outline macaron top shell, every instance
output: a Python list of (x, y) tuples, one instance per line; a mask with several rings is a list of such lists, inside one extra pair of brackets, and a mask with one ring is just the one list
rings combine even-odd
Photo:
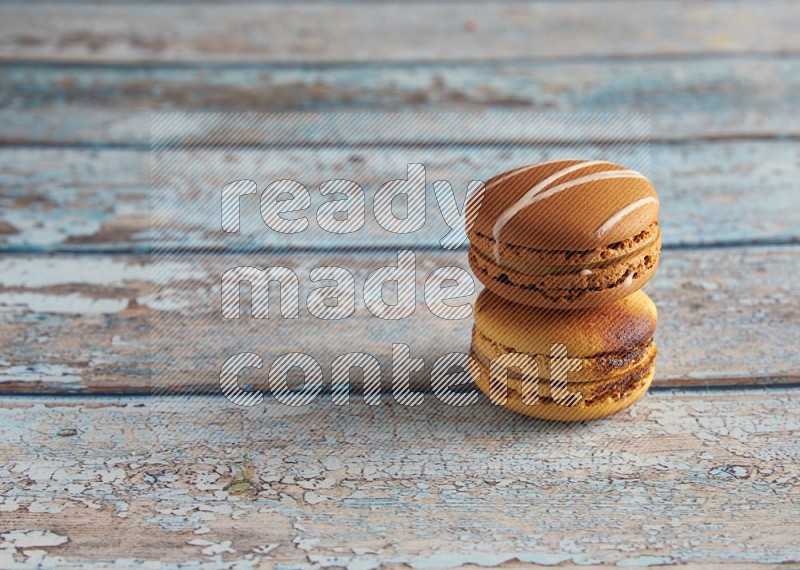
[(592, 250), (622, 241), (638, 234), (657, 221), (659, 208), (657, 193), (649, 181), (639, 173), (605, 161), (559, 160), (520, 168), (494, 177), (486, 182), (484, 195), (472, 231), (507, 243), (532, 249), (576, 251)]
[(549, 355), (553, 344), (565, 344), (570, 357), (582, 358), (607, 353), (622, 352), (646, 343), (652, 339), (656, 330), (657, 312), (655, 305), (645, 293), (638, 291), (611, 304), (579, 310), (540, 309), (516, 304), (485, 290), (477, 298), (474, 314), (476, 330), (495, 341), (520, 353)]

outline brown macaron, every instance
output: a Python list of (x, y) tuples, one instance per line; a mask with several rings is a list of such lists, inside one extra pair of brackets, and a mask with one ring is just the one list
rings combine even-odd
[(569, 311), (527, 307), (508, 301), (485, 288), (476, 301), (471, 355), (479, 365), (472, 373), (479, 388), (496, 403), (519, 413), (539, 418), (563, 421), (589, 420), (612, 415), (629, 406), (642, 397), (649, 387), (654, 375), (656, 351), (654, 340), (657, 318), (656, 307), (646, 294), (640, 291), (609, 305)]
[(487, 180), (483, 192), (472, 197), (467, 207), (467, 217), (475, 220), (467, 230), (470, 241), (469, 262), (476, 276), (495, 293), (516, 302), (537, 307), (569, 309), (596, 306), (613, 302), (641, 288), (655, 273), (660, 255), (661, 233), (658, 222), (659, 203), (657, 193), (649, 181), (640, 173), (606, 161), (559, 160), (520, 168)]

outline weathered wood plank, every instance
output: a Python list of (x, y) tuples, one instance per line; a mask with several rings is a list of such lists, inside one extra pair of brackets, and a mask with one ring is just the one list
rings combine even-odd
[[(227, 405), (228, 423), (213, 426), (211, 410), (226, 403), (201, 397), (184, 403), (180, 413), (165, 416), (151, 410), (149, 398), (5, 399), (0, 406), (4, 436), (0, 451), (0, 497), (3, 512), (0, 563), (4, 568), (25, 559), (28, 567), (143, 567), (146, 562), (167, 568), (377, 567), (445, 568), (466, 565), (499, 566), (506, 562), (575, 567), (678, 565), (690, 568), (756, 568), (763, 564), (800, 564), (798, 486), (800, 391), (776, 389), (763, 392), (657, 392), (612, 419), (576, 427), (544, 424), (509, 414), (483, 400), (467, 408), (448, 407), (429, 399), (416, 409), (388, 403), (376, 408), (357, 403), (340, 408), (322, 400), (298, 409), (268, 403), (258, 421), (249, 421), (241, 408)], [(164, 427), (177, 435), (159, 442), (153, 435)]]
[[(794, 207), (800, 170), (800, 149), (791, 141), (739, 141), (679, 145), (655, 144), (637, 149), (622, 145), (557, 145), (432, 149), (317, 148), (187, 154), (191, 160), (164, 179), (175, 190), (177, 209), (159, 213), (159, 226), (173, 233), (160, 244), (181, 248), (209, 248), (214, 249), (296, 247), (331, 249), (369, 245), (375, 247), (436, 247), (448, 231), (430, 187), (435, 179), (451, 180), (459, 203), (470, 179), (485, 179), (504, 170), (554, 157), (596, 157), (613, 159), (614, 152), (631, 156), (645, 169), (660, 192), (665, 245), (797, 241), (800, 224), (800, 211)], [(149, 152), (141, 151), (7, 148), (0, 151), (0, 250), (33, 251), (147, 251), (151, 237)], [(291, 178), (306, 184), (312, 196), (312, 214), (323, 200), (317, 188), (325, 179), (346, 178), (360, 183), (367, 194), (366, 226), (355, 234), (337, 235), (322, 231), (311, 214), (309, 230), (289, 237), (269, 230), (259, 216), (257, 195), (242, 201), (242, 232), (235, 236), (219, 231), (218, 191), (225, 183), (242, 178), (254, 179), (261, 190), (274, 180)], [(398, 235), (383, 230), (373, 218), (372, 200), (377, 187), (389, 180), (405, 177), (407, 163), (420, 161), (427, 166), (428, 212), (425, 228), (412, 234)]]
[(797, 5), (790, 0), (777, 0), (767, 3), (751, 0), (736, 3), (735, 10), (723, 1), (669, 3), (622, 0), (606, 2), (518, 2), (487, 5), (395, 2), (334, 4), (316, 1), (288, 6), (276, 4), (147, 4), (138, 6), (112, 5), (93, 6), (90, 11), (79, 5), (37, 5), (35, 10), (23, 4), (3, 4), (0, 16), (0, 59), (83, 61), (238, 61), (289, 62), (396, 61), (532, 59), (666, 55), (761, 53), (798, 53), (800, 45), (796, 32)]
[[(0, 142), (7, 144), (150, 144), (150, 116), (153, 111), (234, 112), (259, 112), (364, 109), (482, 110), (486, 107), (565, 112), (650, 112), (654, 140), (671, 140), (692, 138), (800, 136), (800, 61), (794, 59), (755, 57), (732, 59), (691, 59), (596, 61), (589, 63), (525, 63), (515, 62), (428, 64), (395, 64), (365, 68), (362, 64), (328, 67), (237, 65), (229, 66), (93, 66), (0, 64), (0, 85), (4, 94), (0, 102)], [(497, 125), (493, 137), (504, 138), (497, 130), (505, 125)], [(420, 124), (417, 129), (431, 128), (435, 125)], [(415, 132), (415, 137), (428, 138), (425, 133)]]
[[(218, 391), (218, 369), (234, 353), (249, 351), (262, 355), (266, 368), (247, 380), (262, 388), (273, 359), (288, 352), (306, 352), (319, 362), (329, 383), (330, 363), (336, 356), (354, 351), (372, 353), (381, 363), (387, 388), (391, 378), (391, 343), (404, 343), (429, 366), (441, 355), (469, 350), (471, 321), (445, 321), (433, 315), (424, 302), (424, 283), (432, 269), (445, 266), (467, 267), (465, 252), (417, 252), (417, 311), (408, 319), (384, 322), (365, 310), (362, 287), (369, 271), (397, 262), (394, 250), (370, 253), (294, 253), (235, 256), (212, 255), (175, 257), (150, 266), (148, 257), (110, 256), (10, 257), (0, 260), (0, 308), (2, 312), (0, 390), (9, 393), (147, 392), (150, 388), (149, 369), (153, 350), (174, 360), (176, 371), (170, 389)], [(666, 250), (657, 277), (646, 287), (660, 309), (656, 387), (794, 384), (800, 382), (800, 322), (795, 291), (800, 273), (800, 246)], [(287, 266), (297, 273), (300, 283), (300, 319), (224, 320), (219, 315), (219, 282), (224, 271), (238, 265)], [(308, 277), (311, 267), (340, 265), (352, 273), (356, 284), (355, 314), (339, 322), (314, 319), (306, 310), (307, 293), (314, 287)], [(417, 388), (429, 387), (426, 372), (413, 381)], [(151, 323), (155, 324), (155, 344), (151, 345)]]

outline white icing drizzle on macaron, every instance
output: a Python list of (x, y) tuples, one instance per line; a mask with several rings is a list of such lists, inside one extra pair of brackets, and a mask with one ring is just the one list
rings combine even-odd
[(524, 166), (513, 170), (507, 173), (492, 181), (488, 188), (492, 188), (500, 183), (517, 175), (535, 168), (557, 163), (565, 161), (563, 159), (559, 159), (531, 165)]
[(600, 238), (623, 219), (627, 215), (649, 203), (654, 203), (658, 204), (658, 200), (654, 197), (650, 196), (635, 201), (617, 212), (613, 215), (596, 230), (595, 235), (598, 239)]
[(640, 173), (633, 170), (611, 170), (594, 173), (548, 188), (550, 184), (573, 172), (595, 165), (614, 165), (606, 161), (586, 161), (565, 168), (553, 174), (534, 186), (499, 216), (493, 228), (493, 236), (495, 241), (493, 251), (496, 263), (500, 265), (500, 239), (503, 228), (521, 211), (537, 202), (541, 201), (570, 188), (592, 182), (602, 180), (622, 178), (632, 179), (630, 178), (647, 179)]
[[(500, 234), (507, 223), (520, 211), (532, 203), (532, 199), (538, 194), (546, 189), (548, 185), (558, 180), (571, 173), (594, 165), (613, 164), (606, 161), (586, 161), (563, 168), (535, 185), (507, 209), (503, 211), (496, 221), (493, 230), (493, 235), (495, 242), (493, 249), (495, 259), (499, 265), (500, 259)], [(528, 167), (528, 169), (543, 166), (541, 163)], [(515, 173), (510, 173), (510, 175), (502, 178), (501, 181), (506, 179)], [(563, 161), (552, 161), (543, 165), (554, 163)]]

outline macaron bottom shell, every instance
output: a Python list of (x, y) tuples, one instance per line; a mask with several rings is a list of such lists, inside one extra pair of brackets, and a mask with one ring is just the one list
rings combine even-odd
[(491, 389), (489, 370), (482, 363), (477, 367), (481, 374), (473, 379), (480, 390), (496, 404), (520, 414), (540, 419), (567, 422), (599, 419), (611, 416), (629, 407), (644, 396), (651, 384), (655, 373), (654, 361), (643, 373), (628, 381), (613, 380), (605, 383), (599, 382), (567, 382), (566, 389), (573, 394), (581, 393), (581, 398), (554, 399), (551, 394), (549, 381), (541, 381), (537, 383), (537, 397), (534, 402), (532, 393), (524, 399), (520, 390), (521, 382), (510, 379), (506, 383), (503, 400), (495, 401)]

